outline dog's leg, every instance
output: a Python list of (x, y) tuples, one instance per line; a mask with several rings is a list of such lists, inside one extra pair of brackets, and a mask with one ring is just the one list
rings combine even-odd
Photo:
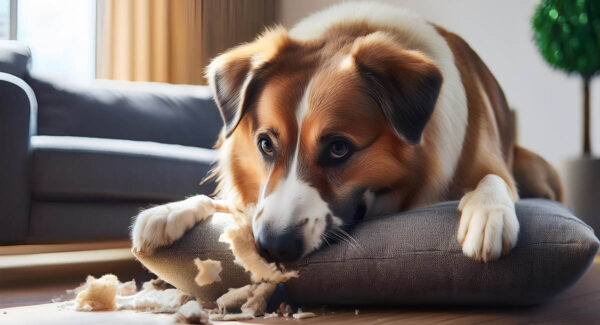
[(557, 201), (564, 203), (564, 193), (560, 176), (554, 167), (540, 156), (522, 147), (515, 145), (514, 150), (514, 154), (513, 175), (518, 185), (519, 195), (522, 198), (544, 198)]
[(457, 237), (462, 246), (463, 253), (468, 257), (485, 262), (498, 259), (502, 253), (506, 253), (516, 245), (519, 229), (519, 223), (516, 216), (514, 202), (517, 198), (515, 193), (500, 176), (488, 173), (478, 184), (475, 190), (464, 195), (459, 204), (461, 215)]
[(138, 252), (150, 253), (157, 247), (168, 245), (180, 237), (198, 222), (211, 216), (216, 212), (229, 212), (229, 205), (224, 201), (214, 200), (204, 195), (197, 195), (189, 198), (185, 200), (166, 204), (150, 208), (139, 213), (134, 222), (131, 235), (133, 243), (133, 249)]

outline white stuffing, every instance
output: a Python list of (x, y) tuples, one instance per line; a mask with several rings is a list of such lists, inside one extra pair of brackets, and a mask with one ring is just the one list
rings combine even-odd
[(75, 301), (75, 306), (76, 310), (81, 311), (111, 310), (115, 309), (115, 299), (119, 285), (120, 284), (117, 277), (112, 274), (107, 274), (98, 279), (92, 276), (87, 276), (86, 283), (74, 290), (77, 294)]
[(193, 301), (189, 301), (180, 307), (175, 316), (176, 321), (179, 322), (191, 324), (203, 324), (210, 323), (209, 316), (203, 309), (199, 302), (191, 300)]
[(137, 288), (134, 280), (122, 284), (115, 275), (107, 274), (98, 279), (92, 276), (88, 276), (85, 283), (72, 291), (77, 292), (77, 296), (75, 300), (75, 309), (79, 311), (122, 310), (139, 310), (164, 313), (174, 313), (186, 302), (193, 298), (192, 297), (175, 288), (161, 290), (157, 288), (156, 281), (149, 281), (144, 283), (141, 291), (137, 292)]
[(300, 319), (311, 318), (316, 316), (314, 313), (310, 312), (297, 312), (299, 313), (295, 313), (292, 315), (294, 319)]
[(221, 262), (209, 259), (205, 260), (201, 260), (197, 257), (194, 262), (199, 272), (195, 279), (196, 284), (200, 286), (211, 284), (211, 283), (221, 281), (221, 279), (219, 275), (222, 270)]

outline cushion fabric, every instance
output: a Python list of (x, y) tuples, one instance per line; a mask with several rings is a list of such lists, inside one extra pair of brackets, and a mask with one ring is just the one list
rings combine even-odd
[(60, 82), (52, 82), (32, 77), (25, 80), (32, 86), (38, 101), (38, 134), (45, 135), (94, 137), (146, 141), (210, 148), (214, 145), (223, 122), (212, 98), (212, 93), (208, 86), (175, 85), (144, 82), (126, 82), (98, 80), (85, 84), (77, 85)]
[[(284, 284), (288, 297), (295, 303), (309, 305), (321, 304), (334, 305), (372, 305), (429, 304), (477, 305), (488, 304), (523, 305), (539, 303), (571, 286), (591, 264), (600, 244), (591, 228), (571, 214), (569, 210), (557, 203), (539, 199), (520, 200), (516, 205), (521, 228), (517, 247), (499, 260), (487, 263), (477, 262), (464, 256), (456, 239), (456, 233), (460, 214), (456, 202), (446, 202), (361, 223), (350, 233), (360, 245), (335, 244), (326, 247), (287, 267), (299, 270), (300, 277)], [(213, 300), (230, 287), (238, 287), (248, 283), (248, 275), (238, 266), (231, 263), (232, 257), (226, 244), (216, 241), (226, 222), (219, 218), (200, 223), (172, 246), (159, 249), (153, 255), (137, 257), (152, 271), (172, 284), (205, 300)], [(223, 281), (200, 288), (194, 284), (193, 279), (197, 271), (192, 260), (196, 257), (224, 260), (226, 264), (222, 273)]]
[(79, 137), (44, 136), (34, 136), (31, 141), (33, 150), (32, 185), (33, 198), (40, 200), (63, 200), (76, 201), (97, 200), (160, 201), (179, 200), (194, 193), (211, 194), (215, 185), (211, 182), (199, 185), (211, 168), (211, 164), (216, 156), (215, 150), (149, 142)]
[(18, 77), (23, 78), (29, 74), (31, 66), (31, 52), (29, 48), (15, 41), (0, 40), (0, 72), (8, 73)]

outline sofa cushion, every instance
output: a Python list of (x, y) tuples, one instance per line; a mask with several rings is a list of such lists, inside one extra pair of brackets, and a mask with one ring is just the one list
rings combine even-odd
[(9, 73), (22, 79), (29, 74), (31, 66), (31, 52), (28, 47), (15, 41), (0, 40), (0, 72)]
[[(598, 250), (599, 243), (591, 228), (572, 215), (570, 211), (558, 203), (539, 199), (520, 200), (515, 206), (522, 227), (517, 245), (509, 254), (496, 261), (483, 263), (464, 257), (456, 237), (459, 214), (456, 202), (446, 202), (361, 223), (350, 233), (360, 245), (335, 244), (326, 247), (287, 267), (299, 270), (300, 277), (284, 284), (289, 299), (297, 304), (312, 305), (390, 305), (413, 304), (478, 305), (523, 305), (541, 302), (571, 286), (588, 268)], [(206, 300), (213, 300), (231, 287), (240, 287), (247, 283), (248, 275), (232, 262), (233, 257), (226, 244), (217, 241), (217, 237), (229, 221), (222, 216), (199, 224), (171, 246), (158, 249), (153, 255), (138, 255), (139, 260), (157, 275), (179, 288)], [(196, 257), (223, 260), (225, 265), (221, 275), (223, 281), (199, 288), (193, 280), (197, 270), (193, 262)]]
[(121, 200), (158, 202), (182, 199), (187, 196), (199, 193), (207, 194), (212, 192), (214, 187), (212, 183), (200, 184), (207, 174), (216, 155), (215, 150), (147, 142), (109, 139), (74, 137), (44, 136), (33, 136), (32, 140), (33, 160), (32, 183), (33, 198), (40, 200), (80, 200)]
[(99, 80), (82, 84), (70, 84), (31, 77), (26, 80), (34, 91), (38, 101), (38, 134), (45, 135), (92, 137), (147, 141), (210, 148), (214, 145), (223, 122), (212, 98), (212, 93), (208, 86), (175, 85), (158, 83)]

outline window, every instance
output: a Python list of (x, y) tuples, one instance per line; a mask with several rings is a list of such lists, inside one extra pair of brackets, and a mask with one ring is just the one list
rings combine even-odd
[(11, 25), (10, 12), (11, 12), (10, 8), (11, 0), (0, 0), (0, 40), (5, 40), (10, 39)]
[(17, 40), (31, 48), (32, 54), (32, 73), (40, 75), (46, 75), (56, 78), (73, 81), (92, 80), (95, 76), (95, 58), (96, 0), (60, 0), (50, 1), (28, 0), (18, 0)]

